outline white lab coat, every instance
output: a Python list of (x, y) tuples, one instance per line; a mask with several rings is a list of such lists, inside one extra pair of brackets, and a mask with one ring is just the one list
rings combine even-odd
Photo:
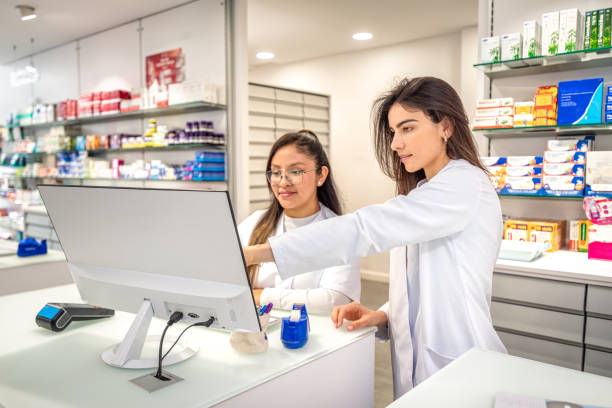
[(367, 206), (353, 213), (301, 228), (269, 240), (280, 275), (285, 278), (307, 270), (340, 263), (345, 263), (354, 257), (391, 250), (389, 302), (381, 308), (388, 314), (394, 381), (394, 394), (397, 398), (472, 347), (505, 352), (505, 348), (493, 328), (490, 316), (492, 274), (502, 237), (502, 221), (499, 200), (486, 175), (479, 169), (462, 160), (453, 160), (434, 177), (406, 195), (400, 195), (383, 204)]
[[(353, 259), (344, 265), (328, 267), (293, 276), (286, 279), (280, 277), (275, 263), (271, 262), (261, 263), (254, 286), (255, 288), (300, 289), (326, 288), (339, 292), (354, 301), (359, 301), (361, 288), (359, 263), (358, 259)], [(237, 226), (242, 246), (248, 245), (251, 234), (264, 211), (256, 211)], [(319, 202), (321, 209), (309, 225), (337, 216), (334, 212)], [(283, 217), (279, 217), (273, 237), (284, 234)], [(262, 299), (266, 296), (262, 292)], [(264, 289), (264, 292), (270, 290)]]

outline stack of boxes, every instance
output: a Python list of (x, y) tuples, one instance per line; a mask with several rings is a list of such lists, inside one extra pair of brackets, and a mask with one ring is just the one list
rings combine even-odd
[(504, 240), (511, 240), (531, 242), (550, 243), (550, 249), (546, 252), (553, 252), (562, 248), (565, 243), (565, 238), (566, 222), (557, 220), (535, 220), (524, 219), (520, 220), (506, 220), (504, 226)]
[(610, 32), (612, 23), (612, 8), (606, 8), (608, 9), (603, 9), (588, 11), (585, 13), (584, 28), (584, 39), (583, 41), (584, 49), (593, 49), (607, 47), (611, 46)]
[(534, 108), (533, 112), (534, 120), (534, 126), (553, 126), (557, 124), (557, 104), (558, 88), (555, 84), (550, 86), (539, 86), (534, 96)]
[(513, 98), (497, 98), (495, 99), (486, 99), (478, 100), (473, 125), (474, 129), (505, 128), (509, 128), (513, 127), (514, 121), (514, 102)]
[(505, 194), (563, 196), (582, 196), (585, 183), (585, 162), (586, 152), (592, 148), (593, 136), (580, 139), (570, 139), (550, 140), (547, 144), (547, 151), (541, 156), (483, 157), (482, 161), (489, 171), (492, 184), (498, 193)]

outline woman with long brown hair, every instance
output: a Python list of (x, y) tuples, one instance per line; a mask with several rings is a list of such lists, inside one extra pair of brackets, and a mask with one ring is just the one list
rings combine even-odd
[[(274, 143), (268, 156), (266, 167), (267, 186), (270, 193), (270, 204), (265, 211), (256, 211), (241, 223), (238, 228), (241, 242), (253, 245), (265, 243), (270, 237), (279, 236), (288, 231), (334, 217), (341, 214), (341, 207), (328, 158), (317, 136), (311, 131), (303, 130), (283, 135)], [(290, 309), (294, 303), (304, 303), (310, 312), (329, 313), (336, 306), (359, 300), (360, 292), (359, 261), (355, 259), (345, 265), (323, 268), (283, 279), (279, 275), (275, 264), (269, 262), (250, 265), (248, 271), (256, 303), (261, 305), (272, 303), (279, 308)]]
[(388, 331), (391, 341), (395, 398), (400, 396), (472, 347), (506, 352), (492, 325), (490, 314), (492, 274), (502, 237), (502, 220), (499, 200), (479, 159), (462, 103), (455, 90), (443, 80), (431, 76), (404, 80), (376, 101), (373, 108), (374, 138), (377, 159), (384, 173), (395, 181), (398, 195), (382, 204), (367, 206), (353, 213), (308, 226), (244, 250), (247, 262), (275, 261), (282, 278), (313, 269), (347, 262), (356, 257), (391, 250), (389, 302), (375, 312), (356, 302), (333, 309), (332, 320), (338, 328), (348, 319), (348, 331), (365, 326), (379, 326), (379, 336)]

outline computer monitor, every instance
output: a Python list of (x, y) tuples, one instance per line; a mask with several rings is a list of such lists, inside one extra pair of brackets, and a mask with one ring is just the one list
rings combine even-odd
[[(156, 367), (157, 360), (140, 360), (140, 354), (152, 316), (167, 320), (174, 311), (182, 311), (186, 323), (204, 322), (214, 317), (212, 327), (232, 330), (257, 331), (261, 329), (230, 202), (228, 192), (156, 189), (47, 185), (40, 185), (39, 190), (66, 257), (70, 271), (82, 298), (90, 304), (138, 314), (123, 342), (104, 352), (102, 357), (108, 364), (130, 368)], [(198, 346), (184, 349), (183, 354), (168, 355), (163, 364), (169, 365), (189, 357), (197, 351)]]

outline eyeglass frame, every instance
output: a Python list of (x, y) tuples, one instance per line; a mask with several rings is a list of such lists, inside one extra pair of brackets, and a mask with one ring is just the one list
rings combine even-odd
[(320, 170), (320, 166), (310, 170), (290, 170), (296, 172), (300, 172), (300, 174), (301, 178), (299, 183), (294, 183), (290, 181), (287, 177), (287, 170), (285, 169), (280, 169), (276, 171), (282, 172), (281, 177), (278, 183), (272, 183), (271, 178), (273, 171), (271, 170), (266, 171), (265, 174), (267, 180), (270, 185), (273, 186), (280, 185), (282, 181), (283, 177), (292, 185), (298, 185), (302, 183), (304, 174), (314, 171), (316, 171)]

